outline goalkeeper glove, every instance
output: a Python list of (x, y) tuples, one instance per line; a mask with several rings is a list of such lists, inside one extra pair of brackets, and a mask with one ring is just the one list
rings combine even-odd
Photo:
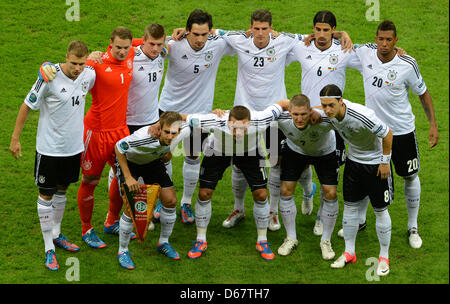
[(54, 64), (50, 62), (44, 62), (41, 66), (39, 72), (39, 78), (40, 80), (44, 80), (46, 82), (52, 81), (55, 78), (56, 74), (56, 68)]

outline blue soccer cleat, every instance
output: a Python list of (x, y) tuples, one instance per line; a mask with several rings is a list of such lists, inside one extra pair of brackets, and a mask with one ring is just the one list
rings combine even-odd
[(131, 270), (135, 268), (134, 262), (132, 260), (129, 251), (124, 251), (126, 252), (118, 252), (118, 259), (120, 266), (126, 269)]
[(183, 204), (180, 209), (181, 221), (185, 224), (191, 224), (194, 222), (195, 218), (190, 204)]
[(50, 270), (53, 271), (55, 271), (59, 269), (59, 265), (57, 261), (55, 252), (53, 249), (46, 251), (45, 267)]
[(85, 233), (82, 237), (82, 240), (88, 245), (93, 248), (103, 248), (107, 246), (96, 234), (95, 230), (92, 227), (90, 230)]
[[(108, 225), (108, 227), (106, 223), (104, 225), (104, 231), (106, 234), (119, 235), (119, 231), (120, 225), (119, 227), (119, 222), (118, 220), (112, 225)], [(131, 232), (130, 237), (131, 240), (133, 240), (137, 237), (135, 233)]]
[(55, 246), (62, 248), (68, 251), (74, 252), (78, 252), (80, 249), (78, 246), (68, 241), (68, 240), (64, 235), (60, 234), (59, 235), (56, 239), (53, 239), (53, 244), (54, 242)]
[(161, 201), (158, 199), (156, 206), (153, 212), (153, 219), (157, 221), (159, 221), (161, 213), (162, 205)]
[(205, 241), (200, 240), (196, 240), (193, 247), (188, 253), (188, 257), (191, 259), (196, 259), (200, 257), (207, 249), (207, 242)]
[(165, 255), (170, 258), (175, 260), (179, 260), (180, 258), (180, 257), (177, 251), (174, 250), (171, 245), (167, 242), (166, 242), (162, 244), (158, 244), (157, 248), (159, 252)]

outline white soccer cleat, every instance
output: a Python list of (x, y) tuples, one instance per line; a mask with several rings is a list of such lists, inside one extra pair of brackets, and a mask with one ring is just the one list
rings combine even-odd
[[(367, 224), (366, 220), (363, 224), (359, 224), (358, 231), (358, 232), (363, 230), (366, 229)], [(343, 229), (342, 227), (338, 232), (338, 234), (337, 232), (338, 237), (344, 238), (344, 234)]]
[(344, 234), (343, 229), (342, 227), (338, 232), (337, 234), (339, 236), (337, 237), (344, 238)]
[(238, 210), (234, 210), (228, 217), (228, 218), (223, 221), (223, 227), (227, 228), (231, 228), (238, 224), (239, 222), (245, 218), (245, 213)]
[(278, 250), (278, 254), (282, 256), (286, 256), (290, 254), (298, 245), (298, 240), (294, 240), (289, 238), (290, 237), (286, 237), (283, 243), (279, 248)]
[(151, 220), (150, 223), (148, 227), (149, 232), (150, 231), (153, 231), (155, 228), (155, 226), (153, 222)]
[(377, 275), (380, 276), (384, 276), (388, 275), (390, 271), (389, 264), (389, 260), (383, 257), (380, 257), (379, 260), (377, 268)]
[(330, 240), (326, 239), (324, 239), (324, 240), (320, 242), (320, 246), (322, 254), (323, 259), (326, 260), (330, 260), (334, 258), (335, 257), (335, 253), (332, 248), (332, 246)]
[(354, 255), (349, 254), (348, 252), (344, 252), (337, 260), (330, 265), (332, 269), (333, 268), (344, 268), (346, 264), (348, 264), (355, 263), (357, 259), (356, 256), (356, 254)]
[(270, 212), (269, 224), (268, 229), (272, 231), (276, 231), (280, 229), (281, 227), (280, 221), (279, 223), (278, 213), (276, 213)]
[(303, 202), (302, 200), (301, 210), (303, 215), (311, 215), (311, 214), (313, 210), (313, 201), (314, 195), (317, 189), (317, 187), (315, 183), (312, 183), (313, 190), (312, 193), (308, 196), (303, 196)]
[(408, 233), (409, 243), (411, 247), (416, 249), (421, 248), (422, 244), (422, 240), (418, 232), (418, 229), (414, 227), (410, 229), (409, 228)]
[(315, 224), (313, 230), (314, 235), (321, 236), (323, 232), (323, 225), (320, 219), (316, 219)]

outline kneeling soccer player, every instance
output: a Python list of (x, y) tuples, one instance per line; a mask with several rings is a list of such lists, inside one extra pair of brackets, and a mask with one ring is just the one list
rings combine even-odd
[[(131, 192), (136, 193), (140, 191), (139, 184), (137, 180), (141, 175), (145, 184), (153, 184), (157, 183), (161, 186), (160, 199), (163, 205), (160, 218), (161, 226), (160, 236), (157, 247), (158, 251), (170, 258), (178, 260), (180, 256), (171, 246), (168, 240), (172, 232), (176, 219), (176, 211), (177, 199), (172, 181), (167, 172), (163, 159), (171, 150), (171, 148), (176, 146), (175, 141), (181, 130), (181, 115), (176, 112), (167, 111), (160, 116), (161, 134), (158, 138), (153, 138), (148, 132), (149, 127), (144, 127), (117, 142), (115, 146), (115, 150), (118, 164), (118, 175), (122, 182), (126, 184)], [(130, 235), (133, 229), (132, 220), (126, 208), (120, 219), (119, 228), (119, 242), (118, 259), (121, 266), (128, 269), (134, 269), (135, 267), (128, 250), (128, 246), (130, 239)], [(121, 200), (118, 184), (118, 180), (116, 176), (111, 183), (110, 192), (110, 198), (114, 198), (114, 200)]]

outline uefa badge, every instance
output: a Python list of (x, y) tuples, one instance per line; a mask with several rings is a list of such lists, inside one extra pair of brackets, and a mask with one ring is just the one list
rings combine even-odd
[(35, 93), (31, 93), (28, 99), (31, 103), (35, 103), (37, 101), (37, 97)]
[(129, 149), (129, 145), (126, 141), (122, 141), (119, 145), (120, 145), (120, 147), (123, 151), (127, 151)]
[(207, 61), (211, 61), (213, 58), (213, 53), (210, 51), (206, 53), (205, 56), (205, 60)]
[(397, 72), (393, 70), (389, 70), (388, 75), (387, 73), (387, 78), (391, 81), (392, 81), (396, 79)]
[(269, 57), (273, 57), (275, 54), (275, 49), (272, 47), (268, 49), (267, 48), (266, 52)]
[(332, 54), (331, 53), (329, 60), (330, 64), (333, 64), (334, 65), (338, 63), (338, 55)]

